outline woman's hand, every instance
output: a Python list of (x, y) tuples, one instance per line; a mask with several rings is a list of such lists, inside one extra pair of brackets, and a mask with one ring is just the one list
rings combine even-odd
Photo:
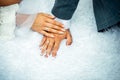
[(44, 35), (44, 36), (53, 37), (54, 37), (53, 33), (58, 34), (64, 34), (65, 29), (64, 28), (63, 24), (60, 23), (55, 20), (54, 21), (55, 17), (48, 14), (43, 13), (39, 13), (36, 18), (33, 24), (31, 29)]
[(20, 0), (0, 0), (0, 6), (8, 6), (14, 4), (20, 3), (22, 1)]

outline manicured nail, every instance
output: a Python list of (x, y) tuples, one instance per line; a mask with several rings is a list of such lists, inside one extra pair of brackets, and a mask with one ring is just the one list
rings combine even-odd
[(43, 54), (40, 54), (40, 56), (43, 56)]
[(54, 18), (56, 17), (52, 15), (52, 18)]
[(64, 34), (64, 32), (59, 32), (60, 34)]
[(68, 46), (70, 46), (70, 44), (68, 43), (65, 44)]
[(48, 58), (48, 55), (43, 56), (46, 58)]
[(63, 31), (67, 31), (65, 29), (61, 29)]
[(54, 35), (51, 35), (51, 37), (54, 37)]

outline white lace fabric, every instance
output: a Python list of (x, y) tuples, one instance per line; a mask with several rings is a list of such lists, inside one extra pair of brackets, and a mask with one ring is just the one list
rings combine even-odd
[(20, 13), (16, 11), (19, 9), (19, 5), (17, 4), (13, 4), (15, 5), (12, 5), (4, 7), (0, 7), (0, 40), (10, 40), (14, 38), (15, 36), (15, 29), (17, 24), (17, 27), (23, 27), (24, 26), (25, 28), (25, 25), (27, 29), (30, 29), (35, 19), (37, 14), (25, 14), (23, 13), (22, 15), (22, 12)]
[[(29, 24), (30, 25), (29, 28), (31, 28), (32, 24), (33, 24), (35, 19), (36, 19), (36, 15), (38, 14), (25, 14), (17, 13), (16, 18), (16, 23), (18, 27), (21, 27)], [(27, 25), (27, 27), (28, 27), (28, 26)]]
[(15, 37), (14, 31), (16, 26), (16, 18), (15, 14), (16, 16), (16, 11), (17, 11), (19, 7), (18, 4), (13, 4), (15, 5), (12, 5), (4, 7), (0, 7), (0, 39), (3, 40), (7, 40), (11, 39)]

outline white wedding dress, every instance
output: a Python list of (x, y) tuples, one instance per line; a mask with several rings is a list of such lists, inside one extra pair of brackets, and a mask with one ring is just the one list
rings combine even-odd
[[(40, 51), (39, 44), (42, 38), (42, 35), (41, 35), (36, 32), (31, 31), (30, 28), (31, 24), (26, 22), (21, 25), (21, 27), (16, 27), (15, 33), (16, 37), (13, 39), (7, 42), (2, 40), (0, 42), (0, 80), (119, 80), (120, 78), (120, 30), (116, 27), (106, 32), (102, 33), (98, 33), (93, 12), (92, 1), (93, 0), (80, 0), (80, 2), (76, 11), (72, 19), (72, 24), (70, 29), (73, 37), (73, 44), (69, 47), (65, 45), (65, 39), (62, 43), (57, 56), (55, 59), (51, 57), (47, 58), (40, 56)], [(20, 10), (17, 12), (31, 14), (41, 12), (45, 12), (49, 13), (53, 6), (55, 0), (23, 0), (21, 4), (20, 5)], [(29, 17), (29, 20), (31, 21)]]

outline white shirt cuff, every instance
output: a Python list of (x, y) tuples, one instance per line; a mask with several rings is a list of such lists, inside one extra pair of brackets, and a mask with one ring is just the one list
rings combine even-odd
[(64, 23), (64, 28), (67, 29), (69, 29), (71, 25), (69, 24), (71, 24), (70, 20), (64, 20), (59, 18), (55, 18), (56, 21), (57, 19), (57, 21), (62, 23), (63, 25)]

